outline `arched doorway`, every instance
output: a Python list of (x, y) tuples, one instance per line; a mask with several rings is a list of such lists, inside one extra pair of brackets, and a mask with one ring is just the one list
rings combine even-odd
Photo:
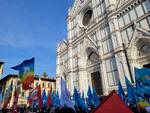
[(139, 39), (137, 43), (137, 51), (138, 49), (137, 57), (138, 55), (137, 59), (141, 66), (148, 68), (150, 68), (150, 39), (146, 39), (142, 38), (144, 39)]
[(99, 56), (93, 48), (89, 47), (86, 49), (87, 57), (87, 65), (86, 65), (88, 76), (88, 82), (93, 88), (94, 86), (96, 90), (98, 95), (102, 95), (102, 82), (101, 78), (100, 65)]
[(133, 66), (142, 68), (143, 67), (150, 68), (150, 38), (145, 37), (147, 38), (140, 36), (142, 37), (140, 37), (136, 40), (135, 40), (133, 45), (132, 46), (131, 53), (130, 51), (130, 56), (134, 62), (132, 63), (134, 63)]

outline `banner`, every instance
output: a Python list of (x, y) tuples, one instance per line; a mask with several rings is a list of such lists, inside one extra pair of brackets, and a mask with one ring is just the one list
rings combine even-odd
[(19, 72), (19, 77), (21, 81), (23, 90), (27, 90), (33, 88), (34, 78), (34, 58), (31, 58), (33, 59), (23, 61), (22, 63), (14, 67), (12, 67), (12, 69), (20, 71)]

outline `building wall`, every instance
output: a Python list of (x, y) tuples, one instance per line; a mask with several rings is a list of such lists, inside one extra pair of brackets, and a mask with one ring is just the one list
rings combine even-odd
[[(149, 43), (150, 43), (150, 0), (81, 0), (75, 0), (73, 6), (68, 10), (67, 27), (68, 32), (67, 37), (65, 41), (59, 43), (57, 49), (57, 68), (56, 72), (57, 76), (56, 83), (57, 90), (60, 86), (59, 82), (61, 76), (66, 79), (68, 88), (72, 95), (74, 86), (81, 92), (83, 91), (87, 92), (88, 86), (92, 86), (92, 73), (98, 71), (100, 72), (101, 85), (99, 86), (102, 90), (102, 95), (107, 95), (111, 91), (117, 88), (118, 81), (120, 80), (124, 88), (125, 86), (125, 80), (124, 76), (126, 75), (129, 80), (134, 84), (135, 83), (134, 72), (134, 67), (143, 67), (143, 65), (150, 63), (149, 53), (150, 49)], [(85, 14), (88, 10), (92, 10), (93, 13), (90, 21), (87, 25), (83, 25), (82, 20)]]

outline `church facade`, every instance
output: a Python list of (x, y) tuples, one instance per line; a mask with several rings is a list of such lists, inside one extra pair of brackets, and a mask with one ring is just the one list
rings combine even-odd
[(58, 44), (57, 49), (56, 88), (58, 90), (60, 90), (60, 78), (63, 77), (66, 81), (67, 87), (72, 95), (75, 86), (80, 92), (84, 91), (86, 93), (88, 89), (88, 86), (95, 87), (98, 94), (101, 95), (106, 95), (113, 90), (117, 90), (117, 86), (119, 79), (123, 87), (125, 88), (125, 75), (133, 84), (135, 83), (134, 68), (136, 67), (140, 68), (145, 67), (150, 67), (150, 0), (74, 0), (73, 6), (68, 10), (67, 27), (67, 35), (66, 39)]

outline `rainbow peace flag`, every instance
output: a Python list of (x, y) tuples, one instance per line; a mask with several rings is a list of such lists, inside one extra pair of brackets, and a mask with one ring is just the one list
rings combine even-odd
[(144, 109), (149, 106), (150, 106), (150, 103), (144, 100), (142, 100), (138, 102), (138, 107), (139, 105), (140, 109)]
[(12, 69), (20, 71), (19, 72), (19, 77), (21, 81), (22, 85), (22, 87), (24, 90), (28, 90), (28, 89), (32, 88), (32, 86), (34, 82), (34, 56), (32, 59), (26, 60), (24, 61), (20, 64), (14, 67), (12, 67)]

